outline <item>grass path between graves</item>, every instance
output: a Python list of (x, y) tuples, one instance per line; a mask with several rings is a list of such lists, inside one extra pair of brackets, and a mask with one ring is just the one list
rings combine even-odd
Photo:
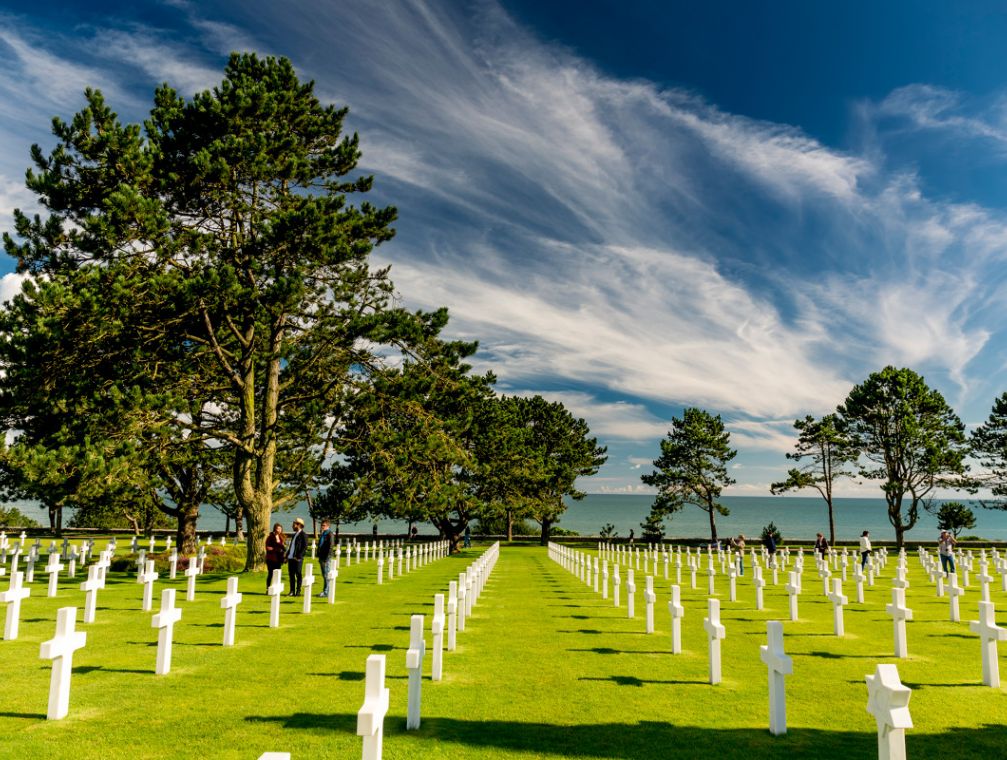
[[(156, 632), (139, 608), (142, 588), (133, 578), (114, 573), (99, 598), (97, 621), (87, 627), (88, 645), (76, 654), (69, 718), (45, 721), (50, 663), (38, 659), (39, 644), (53, 635), (56, 608), (84, 602), (75, 582), (63, 579), (58, 599), (45, 599), (45, 575), (38, 576), (23, 607), (20, 639), (0, 642), (0, 758), (256, 758), (265, 751), (291, 751), (293, 758), (357, 758), (356, 713), (363, 701), (364, 662), (370, 653), (386, 653), (392, 706), (385, 724), (385, 758), (499, 758), (876, 757), (874, 718), (867, 714), (864, 678), (879, 662), (897, 662), (902, 681), (913, 689), (910, 707), (916, 727), (906, 735), (909, 757), (999, 757), (1007, 743), (1005, 691), (982, 687), (978, 640), (965, 623), (948, 623), (948, 600), (936, 598), (914, 555), (910, 556), (909, 660), (892, 658), (892, 622), (885, 614), (894, 562), (866, 595), (866, 604), (847, 607), (844, 639), (832, 635), (832, 610), (811, 563), (805, 572), (799, 622), (789, 623), (784, 585), (767, 585), (765, 609), (756, 612), (750, 572), (738, 585), (738, 603), (727, 601), (726, 577), (716, 577), (727, 636), (723, 643), (723, 684), (709, 686), (705, 632), (706, 578), (695, 591), (683, 577), (683, 654), (670, 655), (669, 581), (658, 580), (657, 633), (644, 634), (643, 572), (637, 574), (636, 619), (618, 609), (550, 560), (542, 547), (506, 547), (454, 653), (445, 653), (443, 682), (423, 684), (423, 722), (420, 731), (405, 732), (406, 688), (405, 654), (410, 614), (426, 614), (428, 648), (433, 597), (484, 550), (479, 546), (377, 587), (373, 562), (340, 569), (337, 605), (315, 602), (311, 615), (301, 614), (301, 599), (284, 599), (280, 629), (269, 629), (263, 575), (242, 575), (236, 647), (221, 647), (225, 575), (204, 575), (176, 630), (172, 673), (154, 676)], [(758, 656), (768, 619), (784, 619), (785, 647), (794, 659), (794, 675), (787, 679), (788, 735), (769, 736), (766, 671)], [(977, 586), (974, 581), (962, 604), (962, 621), (976, 618)], [(1007, 611), (998, 577), (992, 599)], [(170, 584), (184, 597), (184, 577)], [(844, 591), (854, 597), (852, 580)]]

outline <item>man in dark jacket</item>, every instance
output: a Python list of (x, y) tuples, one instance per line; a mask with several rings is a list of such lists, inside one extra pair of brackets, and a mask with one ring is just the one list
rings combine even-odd
[(328, 520), (323, 520), (321, 524), (322, 531), (320, 535), (317, 550), (317, 557), (319, 561), (320, 569), (323, 580), (323, 590), (317, 595), (320, 597), (327, 597), (329, 592), (329, 580), (328, 576), (330, 567), (330, 558), (332, 547), (332, 535), (330, 529), (330, 525)]
[(286, 558), (288, 567), (290, 590), (287, 596), (299, 596), (301, 591), (302, 573), (302, 565), (307, 546), (306, 537), (304, 531), (304, 521), (299, 517), (293, 521), (294, 535), (289, 539)]

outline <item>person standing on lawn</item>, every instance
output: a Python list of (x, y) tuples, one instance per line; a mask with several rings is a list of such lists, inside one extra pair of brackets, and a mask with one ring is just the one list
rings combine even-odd
[(869, 530), (864, 530), (860, 539), (860, 551), (862, 559), (862, 569), (866, 567), (867, 560), (872, 548), (869, 536)]
[(265, 544), (265, 556), (267, 568), (266, 582), (267, 592), (272, 581), (273, 571), (278, 569), (282, 569), (284, 563), (285, 551), (285, 537), (282, 527), (280, 523), (274, 524), (273, 531), (267, 536)]
[(320, 597), (327, 597), (329, 589), (329, 580), (328, 576), (330, 564), (330, 559), (332, 548), (332, 534), (330, 530), (330, 524), (328, 520), (322, 520), (321, 525), (322, 531), (319, 538), (317, 549), (317, 556), (323, 581), (323, 590), (317, 595)]
[(294, 534), (290, 537), (286, 554), (288, 569), (290, 588), (288, 596), (299, 596), (301, 591), (302, 573), (302, 565), (307, 546), (306, 538), (304, 532), (304, 520), (298, 517), (293, 520)]

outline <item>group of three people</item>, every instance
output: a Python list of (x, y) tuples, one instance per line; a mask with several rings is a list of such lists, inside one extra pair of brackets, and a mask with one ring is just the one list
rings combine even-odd
[[(298, 516), (292, 523), (293, 534), (288, 538), (284, 533), (280, 523), (275, 524), (265, 543), (267, 572), (266, 583), (267, 591), (270, 585), (274, 570), (280, 570), (285, 563), (288, 567), (289, 581), (289, 589), (288, 596), (301, 596), (303, 560), (307, 550), (307, 540), (304, 530), (304, 521)], [(319, 537), (316, 553), (324, 585), (319, 597), (327, 596), (329, 589), (329, 564), (332, 546), (332, 537), (329, 521), (324, 519), (321, 524), (322, 531)]]

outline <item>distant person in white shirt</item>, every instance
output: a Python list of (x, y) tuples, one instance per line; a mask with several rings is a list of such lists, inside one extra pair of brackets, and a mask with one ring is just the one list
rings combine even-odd
[(938, 545), (940, 558), (943, 572), (948, 573), (955, 573), (955, 566), (953, 554), (954, 550), (954, 545), (957, 543), (955, 539), (947, 530), (943, 530), (940, 535)]
[(872, 548), (869, 536), (869, 530), (864, 530), (860, 539), (860, 551), (862, 559), (862, 569), (866, 567), (867, 560)]

